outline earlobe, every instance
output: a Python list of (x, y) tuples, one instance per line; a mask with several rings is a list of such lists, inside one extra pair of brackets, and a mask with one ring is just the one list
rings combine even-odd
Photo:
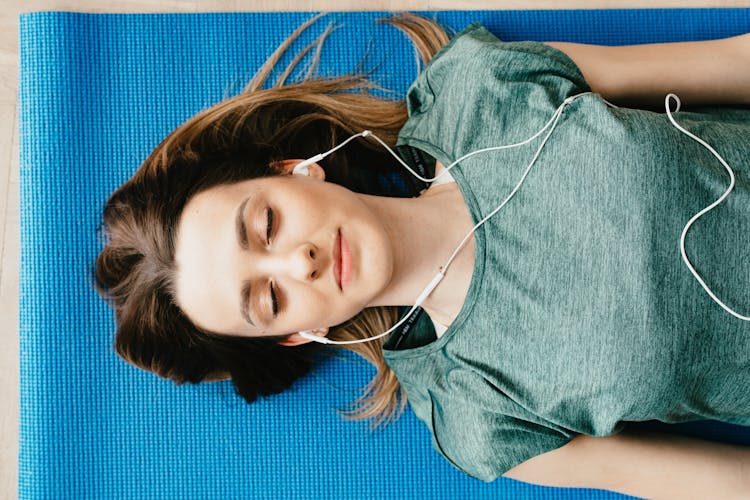
[[(290, 335), (285, 339), (278, 342), (279, 345), (287, 346), (292, 347), (312, 342), (313, 341), (302, 336), (298, 333), (295, 333)], [(329, 327), (322, 328), (313, 330), (312, 329), (312, 333), (317, 336), (324, 337), (329, 333)]]

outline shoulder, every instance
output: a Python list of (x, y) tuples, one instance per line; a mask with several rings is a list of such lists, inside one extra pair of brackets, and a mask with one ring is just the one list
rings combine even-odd
[(419, 409), (414, 413), (429, 426), (432, 434), (433, 447), (456, 468), (473, 477), (485, 481), (493, 481), (500, 475), (533, 458), (567, 445), (575, 435), (563, 429), (554, 429), (537, 419), (537, 423), (517, 417), (525, 411), (512, 401), (499, 394), (482, 404), (473, 401), (482, 389), (476, 386), (477, 381), (460, 380), (464, 394), (458, 394), (454, 388), (448, 393), (437, 388), (428, 392)]
[(576, 63), (560, 45), (567, 47), (573, 44), (546, 43), (535, 41), (504, 41), (479, 22), (475, 22), (463, 29), (431, 59), (422, 72), (426, 74), (430, 86), (440, 87), (444, 80), (452, 80), (458, 78), (462, 81), (473, 78), (482, 73), (491, 79), (496, 78), (508, 81), (540, 80), (551, 84), (550, 73), (572, 82), (577, 86), (589, 88), (580, 69)]
[[(541, 120), (547, 121), (550, 113), (568, 96), (591, 90), (574, 62), (562, 51), (540, 42), (503, 42), (481, 25), (475, 23), (455, 37), (431, 59), (406, 92), (406, 104), (409, 118), (401, 130), (400, 138), (425, 142), (441, 150), (451, 157), (456, 145), (465, 139), (470, 141), (488, 129), (505, 131), (517, 135), (521, 129), (512, 125), (520, 121)], [(496, 122), (497, 128), (483, 126), (489, 120)]]

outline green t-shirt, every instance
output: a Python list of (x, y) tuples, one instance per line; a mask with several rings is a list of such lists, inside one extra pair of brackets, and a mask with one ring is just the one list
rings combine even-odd
[[(729, 315), (709, 297), (682, 261), (679, 246), (681, 230), (692, 216), (720, 196), (729, 185), (729, 175), (711, 153), (673, 127), (664, 113), (609, 107), (594, 93), (571, 102), (515, 198), (476, 231), (474, 271), (465, 304), (449, 329), (437, 340), (428, 316), (419, 309), (409, 325), (392, 335), (384, 349), (387, 364), (395, 371), (417, 416), (431, 429), (434, 447), (460, 470), (486, 481), (533, 457), (562, 446), (578, 434), (605, 436), (620, 432), (628, 422), (659, 420), (673, 423), (706, 418), (750, 426), (750, 323)], [(419, 150), (447, 166), (462, 155), (481, 148), (519, 142), (539, 131), (566, 97), (591, 91), (578, 68), (564, 53), (538, 42), (503, 43), (477, 22), (459, 34), (432, 59), (407, 92), (409, 119), (399, 134), (399, 147)], [(705, 109), (674, 113), (676, 121), (714, 146), (734, 170), (738, 182), (726, 201), (694, 223), (686, 237), (687, 256), (718, 297), (741, 314), (750, 314), (750, 110)], [(513, 190), (544, 136), (523, 147), (478, 154), (451, 169), (476, 224)]]

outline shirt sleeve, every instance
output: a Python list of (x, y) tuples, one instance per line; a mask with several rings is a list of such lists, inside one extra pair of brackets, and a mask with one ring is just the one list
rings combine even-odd
[(433, 57), (420, 75), (424, 75), (433, 91), (443, 88), (447, 83), (456, 82), (459, 87), (510, 86), (538, 85), (545, 88), (554, 96), (563, 99), (569, 95), (591, 90), (578, 66), (567, 54), (542, 42), (528, 41), (504, 42), (478, 22), (471, 24), (458, 34)]
[[(503, 42), (481, 24), (477, 22), (470, 25), (457, 35), (432, 58), (407, 91), (406, 100), (409, 119), (402, 130), (403, 137), (420, 137), (429, 141), (449, 155), (464, 148), (463, 138), (469, 141), (482, 129), (486, 133), (488, 129), (505, 144), (528, 138), (527, 131), (541, 128), (566, 98), (591, 91), (577, 65), (564, 52), (540, 42)], [(439, 138), (450, 138), (450, 143), (440, 143)]]
[(432, 431), (432, 443), (434, 448), (455, 467), (474, 478), (489, 482), (516, 466), (536, 456), (558, 448), (566, 444), (577, 435), (556, 430), (541, 424), (490, 411), (478, 404), (471, 405), (447, 403), (443, 404), (431, 397), (431, 422), (426, 422)]

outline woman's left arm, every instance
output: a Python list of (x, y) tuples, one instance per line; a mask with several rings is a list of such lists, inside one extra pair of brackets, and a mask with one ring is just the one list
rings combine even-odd
[(678, 95), (684, 106), (709, 105), (750, 105), (750, 38), (749, 34), (718, 40), (622, 46), (604, 46), (559, 42), (544, 42), (567, 54), (579, 67), (592, 90), (616, 104), (638, 107), (663, 108), (665, 95), (671, 93)]

